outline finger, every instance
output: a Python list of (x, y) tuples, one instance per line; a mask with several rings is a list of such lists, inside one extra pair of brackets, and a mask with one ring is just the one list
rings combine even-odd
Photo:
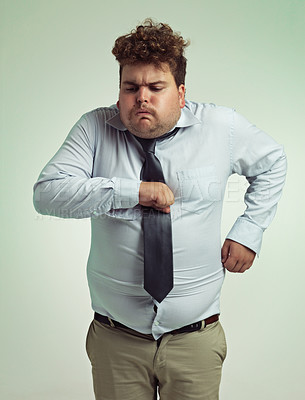
[(164, 185), (164, 191), (163, 196), (164, 194), (164, 200), (166, 205), (169, 206), (173, 204), (175, 200), (173, 192), (172, 192), (168, 186)]
[(155, 203), (157, 207), (163, 208), (167, 207), (171, 205), (175, 202), (175, 198), (173, 193), (170, 189), (169, 187), (164, 184), (162, 184), (159, 191), (157, 196), (155, 200)]
[(249, 262), (244, 263), (240, 271), (238, 271), (242, 273), (246, 271), (252, 266), (253, 262), (253, 261)]
[(169, 205), (170, 205), (174, 204), (175, 200), (175, 198), (173, 193), (170, 189), (169, 191)]
[(235, 270), (237, 262), (234, 258), (230, 257), (230, 254), (227, 259), (223, 264), (226, 269), (231, 272), (235, 272)]
[(170, 213), (170, 208), (169, 206), (162, 208), (155, 206), (153, 206), (154, 209), (158, 211), (166, 213)]
[(241, 273), (245, 271), (245, 269), (243, 269), (245, 265), (242, 261), (237, 261), (233, 271), (231, 272), (237, 273)]
[(221, 251), (221, 262), (224, 263), (226, 262), (229, 256), (230, 246), (230, 242), (226, 240), (223, 245)]
[(243, 273), (249, 269), (252, 265), (253, 263), (253, 261), (247, 261), (245, 262), (241, 262), (237, 265), (235, 266), (234, 271), (230, 271), (232, 272), (239, 273)]
[(170, 206), (170, 204), (168, 200), (164, 194), (160, 194), (157, 199), (153, 202), (153, 207), (156, 208), (164, 209)]

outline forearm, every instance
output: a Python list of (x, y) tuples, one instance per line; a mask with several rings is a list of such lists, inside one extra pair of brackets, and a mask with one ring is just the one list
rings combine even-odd
[(34, 204), (36, 211), (44, 215), (50, 215), (65, 218), (84, 218), (101, 215), (112, 209), (129, 208), (134, 207), (139, 201), (139, 181), (116, 178), (108, 179), (100, 177), (90, 178), (84, 178), (67, 176), (60, 179), (52, 179), (38, 180), (34, 187)]
[[(94, 169), (97, 157), (96, 148), (100, 149), (103, 142), (103, 136), (107, 130), (105, 123), (107, 116), (103, 111), (87, 113), (74, 125), (61, 147), (44, 168), (34, 186), (34, 208), (41, 214), (67, 218), (84, 218), (101, 215), (113, 209), (133, 208), (139, 201), (139, 191), (140, 181), (136, 179), (130, 179), (126, 173), (123, 177), (112, 177), (106, 168)], [(99, 154), (98, 163), (107, 163), (107, 156), (105, 162)], [(109, 144), (106, 150), (112, 148)], [(116, 175), (115, 170), (112, 175)]]

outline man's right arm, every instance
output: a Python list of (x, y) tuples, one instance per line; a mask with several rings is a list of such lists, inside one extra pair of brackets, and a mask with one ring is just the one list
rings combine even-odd
[(75, 124), (62, 146), (42, 171), (34, 187), (34, 204), (36, 211), (44, 215), (51, 215), (64, 218), (83, 218), (101, 215), (112, 209), (132, 208), (139, 203), (139, 194), (140, 180), (114, 177), (110, 178), (100, 177), (92, 177), (93, 166), (95, 157), (96, 129), (92, 126), (92, 122), (85, 115)]

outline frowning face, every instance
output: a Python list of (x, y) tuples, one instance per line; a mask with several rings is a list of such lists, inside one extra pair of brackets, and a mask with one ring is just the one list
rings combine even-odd
[(119, 100), (117, 104), (119, 108), (121, 120), (127, 129), (136, 136), (144, 138), (153, 138), (161, 136), (169, 131), (176, 125), (181, 113), (181, 109), (185, 104), (184, 96), (185, 94), (185, 87), (181, 84), (178, 89), (168, 64), (164, 63), (158, 68), (152, 64), (137, 63), (139, 64), (125, 65), (122, 70), (121, 82)]

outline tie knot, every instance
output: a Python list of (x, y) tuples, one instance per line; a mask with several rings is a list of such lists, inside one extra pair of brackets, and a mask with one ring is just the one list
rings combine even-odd
[(144, 152), (148, 153), (155, 153), (156, 138), (150, 139), (146, 139), (138, 137), (137, 138), (137, 139), (142, 146)]

